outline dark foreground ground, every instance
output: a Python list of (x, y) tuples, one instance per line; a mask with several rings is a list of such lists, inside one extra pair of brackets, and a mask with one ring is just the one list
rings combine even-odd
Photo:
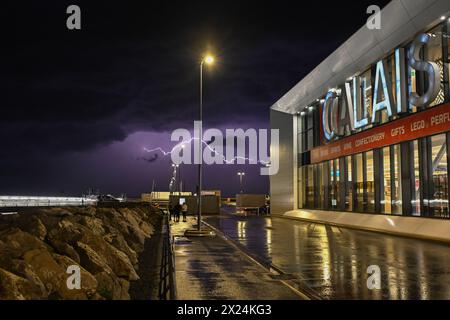
[[(450, 299), (450, 246), (444, 244), (335, 227), (279, 218), (255, 217), (240, 217), (224, 212), (220, 217), (206, 217), (205, 221), (219, 229), (262, 261), (276, 265), (285, 272), (293, 275), (298, 283), (308, 287), (324, 299)], [(368, 273), (367, 268), (372, 265), (378, 265), (381, 270), (381, 290), (369, 290), (367, 286)]]

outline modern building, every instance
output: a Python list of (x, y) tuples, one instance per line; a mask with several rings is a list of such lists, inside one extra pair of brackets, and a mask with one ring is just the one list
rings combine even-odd
[(380, 13), (382, 29), (372, 29), (365, 25), (276, 103), (271, 107), (271, 127), (280, 130), (280, 169), (278, 174), (271, 177), (271, 199), (272, 213), (296, 218), (367, 229), (450, 241), (449, 181), (450, 153), (450, 91), (449, 86), (450, 0), (393, 0)]

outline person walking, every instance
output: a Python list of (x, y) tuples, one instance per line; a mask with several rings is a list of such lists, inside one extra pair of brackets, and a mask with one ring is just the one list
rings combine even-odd
[(169, 204), (168, 210), (169, 212), (169, 221), (173, 220), (172, 219), (172, 216), (174, 216), (174, 209), (172, 204)]
[(182, 205), (181, 209), (183, 217), (183, 222), (186, 222), (187, 221), (187, 217), (188, 207), (186, 203), (186, 202)]
[(174, 218), (175, 222), (179, 222), (180, 221), (180, 217), (181, 209), (182, 209), (180, 204), (177, 204), (174, 208)]

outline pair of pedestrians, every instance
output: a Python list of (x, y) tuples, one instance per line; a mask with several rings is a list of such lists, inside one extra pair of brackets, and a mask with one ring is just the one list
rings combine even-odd
[(171, 220), (173, 215), (175, 223), (176, 222), (180, 222), (180, 214), (184, 215), (183, 216), (183, 222), (185, 222), (187, 221), (187, 217), (188, 207), (186, 203), (183, 203), (183, 205), (178, 204), (173, 207), (170, 204), (169, 209), (169, 220)]

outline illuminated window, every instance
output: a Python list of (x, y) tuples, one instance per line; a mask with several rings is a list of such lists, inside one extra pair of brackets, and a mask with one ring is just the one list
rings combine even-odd
[(309, 165), (311, 166), (307, 166), (305, 171), (307, 176), (306, 178), (307, 182), (307, 188), (306, 186), (307, 192), (307, 196), (306, 203), (308, 208), (314, 208), (315, 205), (314, 200), (315, 193), (314, 174), (314, 165)]
[(432, 163), (432, 193), (430, 199), (430, 206), (435, 217), (449, 217), (448, 188), (448, 177), (447, 158), (446, 137), (445, 133), (431, 138), (432, 155), (431, 159)]
[(339, 163), (339, 159), (335, 159), (337, 160), (331, 160), (330, 163), (330, 196), (331, 208), (335, 210), (338, 209), (339, 205), (340, 176)]
[(402, 215), (402, 191), (401, 168), (401, 149), (400, 145), (395, 145), (391, 147), (392, 155), (391, 159), (393, 163), (391, 163), (393, 176), (392, 187), (393, 188), (392, 193), (392, 213), (398, 215)]
[(316, 166), (318, 181), (318, 189), (317, 187), (318, 193), (318, 206), (321, 210), (325, 208), (325, 194), (327, 186), (326, 182), (328, 170), (328, 162), (324, 162), (326, 163), (321, 163), (317, 165)]
[(306, 124), (305, 117), (299, 115), (297, 118), (298, 134), (297, 138), (298, 137), (297, 141), (298, 145), (298, 153), (302, 153), (306, 151), (305, 136), (306, 136), (305, 133), (306, 132), (305, 128)]
[(340, 208), (339, 207), (342, 201), (341, 196), (341, 172), (340, 163), (339, 159), (338, 159), (334, 161), (335, 167), (335, 173), (334, 171), (335, 177), (335, 186), (337, 202), (336, 208)]
[(366, 162), (365, 168), (366, 172), (366, 178), (365, 189), (367, 197), (366, 202), (367, 212), (374, 212), (375, 210), (375, 192), (374, 169), (374, 162), (373, 151), (370, 151), (366, 153), (365, 152)]
[(308, 181), (307, 178), (307, 168), (308, 167), (304, 166), (299, 168), (298, 172), (299, 176), (298, 183), (298, 196), (299, 208), (302, 208), (300, 209), (306, 208), (306, 204), (307, 186)]
[(310, 149), (314, 148), (314, 134), (318, 131), (313, 129), (316, 127), (314, 121), (314, 111), (309, 109), (306, 111), (307, 125), (307, 129), (306, 127), (307, 133), (307, 137), (306, 141), (307, 145), (307, 150), (312, 150)]
[(355, 171), (356, 193), (356, 206), (355, 211), (362, 212), (366, 211), (365, 210), (364, 187), (364, 178), (363, 174), (364, 170), (363, 161), (363, 156), (362, 154), (358, 154), (354, 156), (355, 161), (355, 165), (356, 173)]
[(330, 205), (329, 203), (330, 208), (334, 209), (337, 203), (336, 198), (336, 194), (334, 185), (335, 181), (334, 177), (335, 171), (334, 164), (334, 160), (331, 160), (330, 163), (330, 184), (329, 191)]
[(388, 214), (392, 214), (392, 188), (391, 165), (391, 156), (390, 147), (382, 148), (382, 168), (383, 176), (381, 188), (381, 207), (382, 213)]
[(316, 147), (320, 144), (320, 132), (319, 134), (320, 127), (319, 123), (320, 119), (320, 102), (315, 102), (308, 107), (303, 109), (299, 113), (297, 118), (298, 134), (298, 153), (304, 153)]
[(414, 184), (414, 188), (412, 191), (411, 199), (412, 209), (412, 214), (415, 216), (421, 216), (422, 211), (421, 208), (421, 179), (420, 166), (420, 162), (419, 143), (417, 139), (412, 143), (413, 149), (413, 156), (414, 160), (413, 169), (413, 176), (412, 176)]
[(353, 184), (352, 163), (352, 157), (348, 155), (345, 159), (346, 173), (345, 181), (346, 185), (345, 202), (345, 206), (347, 211), (353, 211)]

